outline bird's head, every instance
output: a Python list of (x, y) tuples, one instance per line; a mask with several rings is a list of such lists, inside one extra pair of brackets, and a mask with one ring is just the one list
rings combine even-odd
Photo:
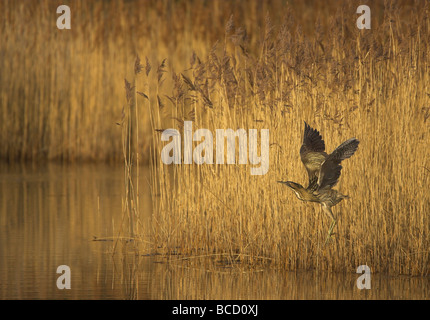
[(305, 189), (303, 186), (297, 183), (290, 181), (278, 181), (278, 182), (286, 185), (292, 189), (295, 193), (298, 199), (303, 200), (301, 194), (302, 193), (301, 191)]

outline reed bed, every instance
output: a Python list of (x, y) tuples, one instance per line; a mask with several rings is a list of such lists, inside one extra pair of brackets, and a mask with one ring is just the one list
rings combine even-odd
[[(136, 168), (146, 160), (152, 165), (151, 189), (153, 204), (151, 243), (154, 251), (168, 254), (174, 259), (189, 257), (188, 263), (201, 263), (202, 257), (218, 257), (234, 266), (266, 265), (291, 270), (324, 270), (354, 272), (359, 265), (366, 264), (375, 272), (394, 274), (428, 275), (430, 263), (430, 196), (427, 190), (430, 180), (429, 126), (430, 120), (429, 64), (430, 9), (427, 1), (369, 1), (372, 12), (372, 30), (357, 30), (356, 25), (358, 1), (185, 1), (63, 1), (72, 7), (72, 31), (56, 31), (56, 1), (44, 0), (39, 2), (5, 1), (0, 3), (1, 26), (0, 77), (0, 158), (12, 161), (19, 159), (112, 160), (125, 161), (127, 202), (123, 207), (129, 212), (131, 236), (139, 233), (138, 185)], [(160, 138), (163, 129), (176, 128), (182, 133), (184, 120), (193, 121), (193, 129), (270, 129), (270, 165), (267, 174), (255, 177), (250, 174), (251, 165), (164, 165), (159, 157), (165, 144)], [(307, 177), (298, 153), (302, 141), (303, 120), (321, 131), (329, 152), (351, 136), (362, 141), (356, 154), (345, 162), (338, 189), (351, 197), (335, 207), (334, 212), (339, 218), (334, 243), (323, 246), (329, 222), (317, 205), (299, 202), (292, 193), (275, 181), (287, 179), (305, 184)], [(124, 77), (129, 83), (127, 90), (134, 98), (124, 98)], [(139, 123), (131, 130), (125, 123)], [(127, 147), (134, 138), (134, 148)]]
[[(159, 251), (187, 256), (188, 263), (207, 257), (221, 258), (230, 265), (269, 265), (290, 270), (324, 270), (354, 273), (359, 265), (368, 265), (372, 271), (393, 274), (428, 275), (430, 263), (430, 198), (427, 188), (430, 182), (429, 121), (429, 4), (420, 1), (415, 8), (400, 7), (386, 1), (381, 19), (371, 30), (358, 30), (351, 21), (355, 21), (353, 3), (344, 4), (329, 20), (317, 19), (313, 36), (305, 36), (299, 25), (294, 29), (291, 12), (277, 26), (267, 17), (256, 51), (252, 47), (244, 28), (236, 27), (233, 16), (226, 24), (224, 35), (203, 59), (193, 54), (188, 68), (180, 74), (171, 73), (172, 91), (163, 95), (156, 93), (157, 103), (150, 104), (152, 128), (159, 133), (166, 128), (176, 128), (182, 134), (184, 120), (193, 120), (193, 128), (222, 129), (270, 129), (270, 166), (268, 174), (252, 177), (249, 165), (185, 165), (164, 165), (159, 157), (165, 144), (154, 134), (152, 193), (155, 206), (153, 217), (154, 239)], [(303, 119), (321, 131), (329, 152), (349, 137), (357, 137), (361, 142), (357, 154), (345, 162), (338, 189), (352, 197), (333, 208), (339, 219), (334, 242), (324, 246), (329, 221), (318, 205), (299, 202), (291, 191), (275, 182), (279, 179), (306, 182), (308, 177), (298, 155), (303, 133)], [(157, 77), (161, 81), (168, 75), (163, 73)]]
[[(253, 20), (247, 20), (248, 31), (257, 31), (269, 8), (280, 8), (284, 2), (279, 0), (271, 2), (216, 1), (158, 0), (111, 1), (99, 0), (65, 0), (60, 4), (69, 6), (71, 10), (71, 30), (58, 30), (56, 26), (58, 1), (52, 0), (31, 1), (21, 0), (6, 0), (0, 2), (0, 120), (0, 159), (12, 162), (19, 160), (111, 161), (122, 162), (122, 130), (114, 125), (121, 120), (121, 111), (124, 105), (123, 86), (124, 79), (133, 77), (133, 64), (136, 56), (148, 57), (152, 64), (159, 64), (165, 57), (173, 70), (183, 70), (193, 52), (204, 56), (223, 32), (226, 18), (233, 12), (238, 16), (253, 15)], [(140, 113), (140, 137), (151, 137), (148, 114)], [(142, 154), (142, 163), (148, 163), (150, 138), (142, 138), (139, 143)], [(151, 89), (156, 86), (156, 82), (150, 82)]]

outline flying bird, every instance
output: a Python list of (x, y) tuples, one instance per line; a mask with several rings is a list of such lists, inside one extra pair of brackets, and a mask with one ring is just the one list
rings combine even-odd
[(358, 147), (359, 142), (356, 138), (352, 138), (344, 142), (340, 145), (330, 154), (325, 153), (325, 143), (320, 134), (317, 130), (312, 128), (305, 122), (303, 142), (300, 151), (300, 157), (308, 173), (309, 178), (309, 182), (306, 188), (299, 184), (291, 181), (277, 181), (291, 188), (300, 200), (320, 203), (324, 212), (326, 212), (332, 219), (327, 238), (325, 244), (330, 239), (337, 221), (330, 209), (348, 196), (341, 193), (333, 188), (338, 182), (342, 170), (341, 162), (354, 154)]

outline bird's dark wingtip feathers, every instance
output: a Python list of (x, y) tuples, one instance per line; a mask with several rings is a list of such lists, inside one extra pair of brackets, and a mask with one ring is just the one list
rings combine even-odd
[(319, 131), (318, 130), (313, 128), (308, 124), (304, 120), (305, 126), (303, 136), (303, 140), (302, 147), (300, 153), (303, 153), (307, 151), (320, 152), (324, 152), (325, 150), (325, 144)]

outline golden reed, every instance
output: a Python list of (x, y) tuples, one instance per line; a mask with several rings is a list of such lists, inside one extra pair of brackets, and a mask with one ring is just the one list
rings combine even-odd
[[(429, 65), (430, 8), (427, 1), (372, 2), (372, 29), (359, 31), (356, 26), (358, 1), (315, 2), (308, 6), (299, 0), (288, 7), (281, 1), (134, 1), (128, 2), (76, 1), (76, 9), (84, 14), (72, 14), (72, 32), (52, 32), (56, 17), (50, 0), (31, 3), (24, 1), (5, 1), (0, 3), (2, 46), (0, 98), (1, 103), (0, 156), (4, 159), (62, 159), (121, 160), (122, 132), (114, 123), (121, 121), (121, 111), (126, 104), (124, 97), (124, 78), (133, 78), (136, 55), (141, 57), (142, 70), (135, 79), (139, 112), (138, 149), (152, 164), (151, 190), (154, 204), (151, 240), (154, 250), (182, 255), (223, 257), (228, 262), (243, 266), (262, 264), (293, 270), (324, 270), (354, 272), (359, 265), (366, 264), (375, 272), (395, 274), (428, 275), (430, 263), (430, 172), (429, 131), (430, 116)], [(159, 157), (166, 142), (161, 141), (162, 130), (172, 128), (182, 131), (185, 121), (193, 121), (193, 129), (206, 128), (214, 132), (218, 128), (270, 129), (268, 174), (257, 176), (250, 175), (251, 164), (223, 165), (164, 165)], [(338, 218), (334, 243), (323, 246), (329, 222), (318, 206), (296, 201), (294, 195), (276, 181), (286, 179), (304, 183), (307, 178), (298, 155), (303, 132), (303, 119), (325, 136), (326, 148), (331, 150), (352, 135), (361, 141), (359, 150), (345, 165), (337, 189), (351, 197), (333, 209)]]

